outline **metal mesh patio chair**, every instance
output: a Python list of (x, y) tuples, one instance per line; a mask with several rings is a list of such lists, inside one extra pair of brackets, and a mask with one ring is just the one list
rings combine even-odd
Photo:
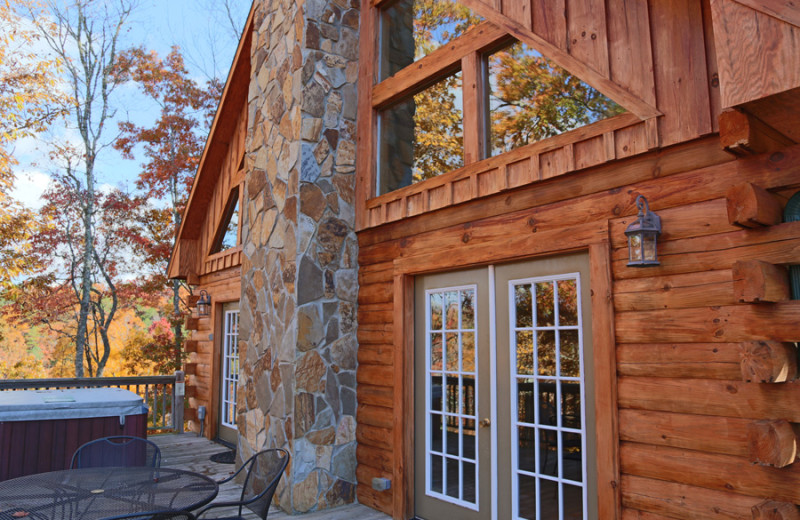
[[(241, 496), (239, 501), (214, 503), (201, 510), (197, 514), (197, 518), (221, 520), (243, 520), (242, 513), (243, 507), (247, 507), (262, 519), (266, 520), (273, 496), (281, 477), (288, 464), (290, 456), (286, 450), (280, 449), (270, 449), (259, 452), (246, 461), (235, 473), (228, 478), (217, 483), (222, 484), (232, 480), (247, 467), (247, 473), (242, 488)], [(238, 515), (221, 517), (207, 516), (206, 513), (213, 509), (238, 506)]]
[(152, 516), (149, 520), (196, 520), (196, 517), (192, 513), (184, 511), (172, 511), (170, 512), (164, 512), (158, 513)]
[(161, 460), (161, 453), (157, 445), (151, 441), (139, 437), (123, 436), (111, 436), (88, 442), (79, 447), (73, 455), (70, 467), (74, 469), (79, 468), (104, 467), (118, 466), (123, 467), (148, 467), (159, 468)]
[(107, 519), (109, 520), (196, 520), (196, 517), (192, 513), (185, 511), (164, 511), (153, 514), (154, 513), (134, 513)]
[(195, 520), (196, 518), (193, 514), (186, 511), (165, 511), (162, 513), (157, 513), (149, 518), (151, 520)]

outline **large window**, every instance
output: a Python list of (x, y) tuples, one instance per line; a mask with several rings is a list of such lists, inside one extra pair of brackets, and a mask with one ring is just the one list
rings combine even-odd
[(378, 195), (445, 173), (463, 166), (463, 114), (461, 90), (461, 73), (456, 73), (380, 113), (380, 157), (378, 179)]
[(489, 155), (496, 155), (625, 112), (622, 107), (562, 68), (558, 67), (534, 49), (518, 41), (508, 47), (487, 56), (488, 129)]
[(625, 112), (622, 107), (525, 44), (514, 39), (498, 27), (485, 23), (468, 9), (450, 1), (428, 0), (400, 0), (380, 9), (379, 93), (384, 96), (378, 101), (377, 178), (374, 195), (381, 195), (460, 168), (468, 164), (555, 136)]
[(385, 79), (458, 37), (482, 20), (467, 8), (449, 0), (400, 0), (382, 11), (381, 22), (381, 53), (380, 80)]

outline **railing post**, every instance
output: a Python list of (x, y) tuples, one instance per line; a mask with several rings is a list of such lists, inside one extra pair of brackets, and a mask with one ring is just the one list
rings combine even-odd
[(172, 410), (173, 424), (173, 429), (178, 433), (184, 433), (184, 410), (185, 388), (185, 373), (179, 370), (175, 372), (175, 382), (173, 392), (173, 406)]

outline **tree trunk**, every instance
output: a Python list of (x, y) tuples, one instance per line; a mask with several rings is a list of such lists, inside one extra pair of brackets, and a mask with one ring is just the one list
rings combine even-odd
[(91, 271), (94, 253), (94, 242), (92, 217), (94, 208), (94, 184), (93, 165), (88, 158), (92, 156), (87, 155), (86, 181), (87, 185), (86, 198), (83, 209), (84, 241), (83, 263), (81, 274), (81, 285), (79, 315), (76, 340), (75, 365), (75, 377), (84, 377), (83, 357), (85, 349), (89, 348), (88, 341), (88, 317), (92, 306), (91, 293), (92, 284)]

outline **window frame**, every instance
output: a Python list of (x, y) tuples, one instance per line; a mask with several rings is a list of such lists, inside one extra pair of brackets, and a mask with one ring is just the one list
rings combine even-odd
[[(582, 74), (575, 74), (569, 65), (578, 66), (578, 62), (562, 50), (535, 36), (521, 38), (519, 29), (512, 26), (501, 28), (487, 20), (384, 80), (380, 80), (382, 10), (393, 4), (393, 0), (373, 0), (363, 2), (360, 55), (359, 84), (372, 86), (360, 88), (358, 106), (358, 154), (356, 160), (356, 230), (362, 230), (425, 213), (612, 160), (658, 148), (657, 111), (628, 92), (622, 100), (622, 88), (582, 66)], [(485, 55), (516, 40), (524, 41), (552, 61), (628, 110), (626, 114), (616, 116), (487, 158), (486, 93)], [(464, 167), (378, 196), (379, 112), (459, 69), (462, 73), (464, 122)], [(522, 157), (535, 158), (558, 150), (566, 156), (553, 173), (532, 162), (529, 171), (519, 175), (506, 170)], [(574, 158), (572, 151), (585, 141), (602, 140), (603, 159), (587, 165)], [(621, 130), (641, 136), (635, 150), (615, 151), (614, 133)], [(496, 177), (487, 180), (478, 177)]]
[[(209, 257), (226, 253), (241, 246), (242, 240), (242, 231), (241, 220), (242, 210), (241, 206), (242, 202), (242, 184), (238, 184), (230, 188), (226, 204), (220, 218), (217, 222), (217, 227), (207, 255)], [(237, 223), (236, 244), (231, 247), (224, 249), (220, 249), (222, 240), (224, 239), (230, 220), (237, 205), (239, 208), (239, 222)]]

